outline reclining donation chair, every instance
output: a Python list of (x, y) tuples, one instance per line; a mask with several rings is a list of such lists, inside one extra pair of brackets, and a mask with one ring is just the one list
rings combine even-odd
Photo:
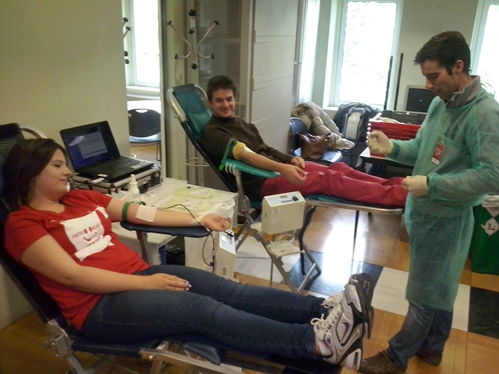
[[(0, 263), (41, 319), (46, 324), (46, 347), (51, 349), (56, 356), (65, 359), (71, 369), (66, 373), (83, 374), (94, 373), (105, 364), (116, 364), (129, 372), (134, 373), (115, 362), (117, 357), (141, 358), (151, 362), (150, 373), (159, 373), (165, 364), (174, 364), (187, 371), (194, 370), (207, 373), (219, 373), (236, 374), (241, 372), (226, 365), (238, 366), (267, 373), (305, 373), (316, 374), (341, 372), (341, 367), (314, 360), (299, 360), (267, 355), (255, 355), (244, 352), (235, 352), (224, 346), (201, 336), (189, 335), (139, 341), (127, 344), (111, 344), (92, 341), (84, 337), (65, 320), (56, 302), (41, 288), (33, 274), (9, 255), (4, 248), (4, 226), (9, 210), (9, 205), (4, 195), (4, 186), (3, 173), (0, 171)], [(23, 139), (20, 127), (16, 124), (0, 125), (0, 167), (2, 166), (7, 155), (15, 144)], [(179, 232), (172, 228), (149, 227), (137, 225), (137, 229), (175, 235), (181, 233), (199, 236), (208, 235), (204, 229), (192, 231), (181, 227)], [(168, 350), (171, 346), (175, 347), (176, 351)], [(90, 361), (91, 367), (84, 367)]]
[[(390, 207), (361, 203), (324, 195), (317, 195), (305, 196), (307, 206), (302, 229), (298, 231), (297, 238), (299, 242), (302, 271), (305, 277), (299, 286), (295, 287), (282, 267), (282, 260), (268, 249), (269, 243), (255, 228), (255, 222), (250, 213), (252, 209), (259, 206), (261, 202), (252, 202), (245, 196), (241, 178), (241, 171), (267, 178), (275, 177), (279, 174), (252, 167), (247, 164), (231, 159), (224, 158), (222, 165), (216, 165), (204, 149), (201, 143), (201, 138), (204, 127), (211, 117), (211, 112), (208, 108), (207, 97), (202, 87), (192, 84), (181, 85), (167, 90), (167, 99), (176, 117), (185, 131), (188, 137), (200, 154), (217, 174), (230, 191), (238, 193), (239, 202), (238, 209), (239, 213), (245, 217), (245, 222), (242, 229), (237, 235), (243, 238), (238, 242), (238, 247), (243, 243), (245, 238), (250, 234), (260, 241), (267, 251), (273, 263), (281, 273), (286, 284), (294, 291), (300, 291), (312, 277), (314, 271), (321, 273), (319, 265), (312, 256), (304, 243), (303, 238), (306, 229), (317, 206), (355, 210), (354, 241), (356, 237), (359, 216), (359, 212), (374, 213), (392, 215), (401, 215), (404, 210), (399, 207)], [(305, 274), (305, 256), (311, 261), (311, 268)], [(227, 174), (234, 173), (236, 182)]]
[[(224, 157), (221, 165), (216, 165), (216, 161), (206, 152), (201, 142), (201, 137), (205, 126), (211, 117), (211, 112), (206, 106), (207, 98), (205, 92), (198, 86), (190, 84), (172, 88), (167, 91), (167, 99), (175, 114), (179, 120), (188, 137), (198, 152), (217, 174), (229, 190), (238, 194), (238, 212), (245, 220), (242, 227), (236, 235), (236, 250), (241, 246), (249, 235), (253, 236), (265, 249), (272, 263), (278, 270), (282, 277), (284, 282), (292, 291), (297, 292), (302, 290), (315, 273), (320, 274), (321, 270), (318, 263), (301, 241), (299, 251), (281, 253), (272, 249), (272, 243), (264, 237), (260, 227), (251, 214), (254, 209), (261, 207), (261, 202), (250, 201), (245, 195), (241, 177), (241, 171), (265, 178), (278, 177), (278, 173), (268, 171), (256, 168), (242, 162)], [(282, 257), (286, 255), (300, 253), (301, 266), (304, 277), (298, 286), (294, 285), (283, 266)], [(311, 218), (311, 210), (307, 208), (304, 219), (305, 227)], [(305, 273), (305, 256), (310, 260), (311, 268)], [(231, 178), (228, 173), (234, 174), (235, 180)], [(273, 267), (271, 266), (271, 283)], [(303, 236), (299, 234), (301, 240)]]

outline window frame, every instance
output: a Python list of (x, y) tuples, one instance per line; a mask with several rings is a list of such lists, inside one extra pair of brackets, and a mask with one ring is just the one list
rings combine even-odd
[[(346, 15), (349, 2), (366, 2), (389, 3), (396, 3), (396, 11), (394, 33), (391, 49), (391, 55), (394, 57), (392, 61), (396, 61), (396, 57), (398, 52), (398, 45), (400, 34), (400, 29), (402, 20), (403, 0), (338, 0), (338, 9), (336, 22), (338, 27), (336, 33), (339, 37), (335, 46), (334, 57), (327, 68), (330, 76), (329, 94), (326, 102), (328, 107), (335, 108), (346, 102), (339, 100), (339, 86), (341, 82), (341, 73), (344, 50), (343, 46), (345, 42), (346, 32)], [(392, 62), (392, 66), (388, 80), (390, 83), (389, 91), (391, 92), (394, 87), (394, 77), (396, 76), (395, 67), (395, 62)], [(365, 103), (371, 105), (372, 103)]]
[[(489, 8), (491, 5), (495, 5), (499, 6), (499, 0), (480, 0), (477, 9), (474, 26), (473, 34), (471, 44), (471, 64), (472, 74), (479, 75), (478, 69), (483, 42), (485, 29)], [(499, 87), (493, 87), (494, 93), (499, 92)], [(496, 100), (499, 101), (499, 97), (495, 95)]]
[[(137, 65), (135, 47), (134, 28), (135, 28), (133, 11), (134, 7), (134, 2), (139, 0), (122, 0), (122, 11), (123, 17), (127, 17), (128, 21), (124, 26), (129, 26), (130, 30), (124, 38), (124, 49), (128, 54), (125, 58), (129, 59), (129, 63), (125, 65), (126, 79), (127, 88), (147, 92), (149, 92), (154, 95), (159, 95), (159, 92), (161, 84), (161, 74), (157, 83), (153, 82), (141, 81), (137, 79)], [(159, 35), (160, 31), (159, 14), (158, 15), (158, 41), (160, 44)], [(161, 58), (160, 56), (159, 64), (161, 64)], [(158, 13), (159, 11), (159, 2), (158, 4)]]

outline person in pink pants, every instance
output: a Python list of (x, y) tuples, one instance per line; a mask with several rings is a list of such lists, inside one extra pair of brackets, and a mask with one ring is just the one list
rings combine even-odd
[(397, 206), (404, 207), (407, 195), (407, 191), (403, 189), (402, 182), (403, 178), (397, 177), (386, 179), (358, 171), (341, 162), (336, 163), (326, 166), (311, 162), (305, 162), (305, 166), (306, 180), (301, 184), (294, 184), (290, 182), (282, 175), (276, 178), (267, 179), (264, 183), (261, 190), (261, 197), (265, 196), (295, 191), (299, 191), (303, 196), (318, 195), (322, 194), (359, 202), (392, 206)]
[(204, 128), (202, 142), (205, 148), (215, 161), (220, 162), (226, 153), (229, 157), (261, 169), (278, 172), (280, 177), (267, 179), (243, 172), (242, 179), (245, 193), (251, 201), (259, 201), (265, 196), (295, 191), (299, 191), (303, 196), (320, 194), (363, 203), (404, 207), (407, 194), (402, 184), (402, 178), (385, 179), (358, 171), (341, 162), (326, 166), (310, 162), (305, 162), (303, 158), (283, 153), (265, 144), (256, 126), (243, 120), (235, 115), (235, 103), (236, 87), (231, 79), (226, 76), (217, 76), (210, 79), (207, 89), (208, 100), (212, 111), (212, 117)]

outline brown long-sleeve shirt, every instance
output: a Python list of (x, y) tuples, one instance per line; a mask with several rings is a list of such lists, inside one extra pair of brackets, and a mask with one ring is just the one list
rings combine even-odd
[[(228, 143), (232, 139), (246, 144), (249, 149), (258, 154), (278, 162), (285, 163), (289, 163), (294, 156), (285, 154), (267, 145), (261, 137), (258, 130), (254, 124), (248, 123), (238, 117), (228, 118), (229, 119), (213, 116), (205, 127), (202, 138), (202, 142), (205, 148), (215, 162), (219, 164), (223, 157)], [(261, 199), (260, 190), (266, 179), (245, 173), (242, 176), (243, 184), (246, 194), (250, 200), (258, 201)], [(228, 157), (233, 158), (231, 153)]]

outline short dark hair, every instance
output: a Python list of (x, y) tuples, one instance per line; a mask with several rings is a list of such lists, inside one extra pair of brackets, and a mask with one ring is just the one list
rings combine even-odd
[(235, 98), (237, 93), (237, 88), (233, 81), (230, 77), (223, 75), (219, 75), (211, 78), (208, 83), (207, 88), (207, 95), (209, 100), (211, 101), (214, 92), (220, 89), (231, 89), (233, 92)]
[(460, 32), (454, 31), (447, 31), (434, 36), (418, 51), (414, 61), (415, 64), (421, 64), (428, 60), (435, 61), (441, 66), (445, 68), (449, 74), (452, 74), (452, 68), (455, 64), (457, 60), (463, 61), (464, 66), (463, 70), (465, 74), (469, 74), (471, 61), (470, 53), (470, 49), (464, 37)]
[(29, 205), (29, 200), (34, 178), (39, 175), (48, 164), (57, 150), (61, 150), (67, 160), (67, 154), (64, 148), (52, 139), (26, 139), (16, 144), (9, 153), (6, 159), (3, 169), (4, 176), (7, 187), (7, 195), (12, 209), (17, 210), (23, 205)]

